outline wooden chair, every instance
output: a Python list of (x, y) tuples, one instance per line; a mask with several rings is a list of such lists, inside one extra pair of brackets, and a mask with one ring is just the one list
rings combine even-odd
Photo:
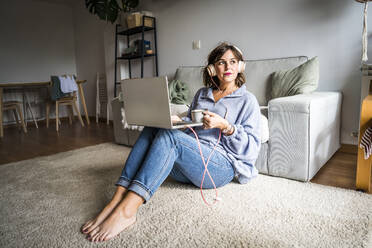
[[(59, 117), (59, 106), (62, 105), (66, 105), (68, 106), (69, 116), (69, 123), (71, 126), (74, 115), (73, 109), (77, 114), (80, 122), (83, 127), (84, 127), (84, 123), (82, 119), (81, 115), (77, 107), (77, 99), (76, 92), (73, 92), (71, 96), (60, 98), (59, 99), (55, 101), (56, 107), (56, 130), (59, 131), (59, 126), (60, 122)], [(49, 117), (50, 107), (53, 102), (51, 101), (47, 101), (46, 106), (46, 123), (47, 129), (49, 126)]]
[[(7, 110), (13, 110), (13, 112), (17, 125), (19, 126), (21, 125), (24, 132), (24, 133), (28, 133), (27, 132), (26, 126), (24, 121), (22, 112), (21, 110), (22, 102), (16, 101), (9, 101), (7, 102), (3, 102), (2, 112), (3, 110), (3, 112)], [(17, 115), (18, 113), (18, 117)], [(18, 118), (19, 115), (19, 119)], [(18, 120), (20, 119), (20, 121)], [(0, 121), (2, 121), (1, 119)]]
[(372, 125), (372, 84), (371, 82), (369, 95), (363, 99), (360, 115), (360, 127), (359, 131), (358, 152), (357, 168), (356, 179), (356, 188), (367, 192), (371, 192), (371, 177), (372, 155), (366, 161), (364, 158), (364, 150), (360, 147), (360, 143), (363, 135), (367, 128)]

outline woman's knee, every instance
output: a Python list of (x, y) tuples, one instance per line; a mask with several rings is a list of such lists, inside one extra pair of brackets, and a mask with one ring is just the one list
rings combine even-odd
[(189, 137), (189, 135), (188, 135), (182, 131), (177, 129), (159, 129), (158, 135), (164, 135), (168, 137), (169, 137), (175, 141), (175, 142), (180, 141)]
[(157, 133), (156, 136), (158, 138), (168, 139), (172, 141), (174, 143), (175, 143), (177, 134), (177, 130), (178, 132), (179, 130), (170, 129), (166, 129), (160, 128)]

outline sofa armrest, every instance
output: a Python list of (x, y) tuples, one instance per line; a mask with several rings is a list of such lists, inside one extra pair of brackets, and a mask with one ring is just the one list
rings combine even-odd
[(340, 146), (340, 119), (342, 95), (340, 92), (315, 92), (310, 94), (304, 94), (273, 99), (269, 103), (268, 117), (269, 121), (269, 148), (268, 169), (270, 175), (279, 176), (304, 181), (309, 181), (337, 150)]

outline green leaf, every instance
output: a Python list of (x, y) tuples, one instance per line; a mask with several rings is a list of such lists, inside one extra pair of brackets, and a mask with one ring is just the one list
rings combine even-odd
[(93, 14), (98, 16), (101, 20), (109, 21), (112, 23), (114, 23), (118, 17), (118, 15), (121, 10), (121, 9), (116, 0), (85, 0), (85, 5), (89, 12)]
[(139, 0), (122, 0), (122, 9), (124, 12), (128, 12), (137, 7), (139, 3)]

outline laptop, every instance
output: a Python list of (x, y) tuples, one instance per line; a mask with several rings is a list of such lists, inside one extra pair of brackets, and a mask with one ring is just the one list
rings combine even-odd
[(136, 125), (154, 127), (169, 129), (175, 129), (184, 128), (188, 126), (202, 126), (203, 122), (184, 122), (172, 123), (171, 118), (171, 112), (168, 87), (168, 81), (166, 76), (161, 77), (145, 78), (127, 79), (121, 80), (121, 84), (124, 103), (124, 109), (126, 120), (129, 125)]

